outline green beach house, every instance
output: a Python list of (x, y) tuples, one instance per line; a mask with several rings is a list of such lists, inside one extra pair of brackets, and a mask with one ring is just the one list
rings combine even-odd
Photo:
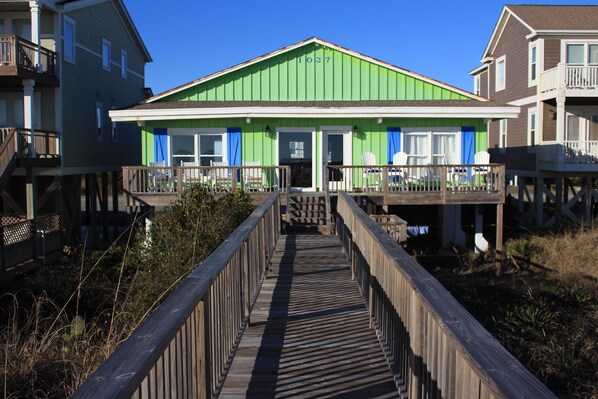
[(295, 190), (316, 191), (323, 189), (323, 172), (328, 165), (392, 164), (394, 153), (406, 153), (405, 163), (411, 165), (444, 164), (473, 164), (474, 154), (488, 148), (487, 122), (492, 119), (515, 118), (518, 114), (519, 108), (495, 103), (479, 96), (317, 38), (313, 37), (154, 96), (132, 107), (109, 111), (113, 122), (137, 122), (142, 128), (142, 157), (144, 165), (178, 166), (183, 165), (211, 166), (215, 161), (231, 166), (242, 166), (250, 163), (265, 166), (291, 165), (291, 184)]

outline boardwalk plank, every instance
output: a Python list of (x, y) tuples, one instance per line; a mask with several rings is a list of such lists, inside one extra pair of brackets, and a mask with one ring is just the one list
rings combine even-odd
[(337, 236), (305, 235), (282, 236), (278, 243), (269, 272), (251, 315), (252, 324), (245, 331), (220, 395), (223, 399), (276, 397), (283, 398), (393, 398), (398, 397), (396, 386), (375, 334), (369, 327), (368, 313), (351, 273)]

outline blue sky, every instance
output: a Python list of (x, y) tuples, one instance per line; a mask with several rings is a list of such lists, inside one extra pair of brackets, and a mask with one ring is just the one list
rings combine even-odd
[[(170, 0), (166, 2), (155, 0), (125, 0), (126, 5), (154, 61), (146, 66), (146, 83), (156, 94), (172, 88), (313, 36), (464, 89), (472, 91), (472, 79), (467, 72), (480, 65), (479, 61), (503, 6), (503, 2), (495, 0), (375, 0), (371, 1), (309, 0), (288, 1), (282, 0)], [(598, 4), (598, 1), (541, 1), (528, 0), (521, 2), (513, 1), (508, 4)]]

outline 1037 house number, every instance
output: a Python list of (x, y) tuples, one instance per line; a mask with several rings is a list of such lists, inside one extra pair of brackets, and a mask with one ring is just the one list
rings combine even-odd
[(321, 57), (319, 56), (312, 57), (310, 56), (306, 56), (304, 57), (298, 57), (297, 60), (298, 63), (329, 63), (331, 58), (330, 56)]

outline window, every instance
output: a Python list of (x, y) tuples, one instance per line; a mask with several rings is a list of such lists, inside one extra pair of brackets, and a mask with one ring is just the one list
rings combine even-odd
[(536, 112), (536, 108), (530, 108), (528, 111), (528, 138), (527, 143), (530, 147), (536, 145), (536, 135), (537, 127)]
[(536, 83), (537, 79), (537, 47), (534, 43), (534, 45), (531, 45), (529, 53), (529, 81), (530, 85), (532, 85)]
[(588, 54), (589, 64), (590, 65), (598, 65), (598, 44), (589, 44)]
[(479, 95), (480, 95), (481, 91), (481, 82), (480, 75), (476, 75), (475, 77), (474, 75), (474, 94)]
[(570, 65), (585, 65), (584, 55), (585, 51), (584, 50), (585, 45), (581, 43), (570, 43), (566, 45), (566, 63)]
[(126, 50), (121, 50), (121, 77), (125, 79), (127, 78), (127, 64), (128, 54)]
[(64, 60), (71, 63), (75, 63), (76, 57), (75, 49), (76, 35), (76, 31), (75, 22), (68, 17), (64, 16), (63, 36), (64, 46), (63, 50), (64, 56)]
[(498, 58), (496, 62), (495, 69), (495, 91), (505, 90), (506, 84), (506, 61), (505, 56), (501, 56), (503, 57)]
[(217, 162), (226, 161), (226, 129), (213, 128), (199, 130), (197, 129), (169, 129), (171, 158), (173, 166), (181, 165), (182, 162), (195, 162), (201, 166), (210, 166), (212, 161)]
[(503, 119), (499, 121), (499, 147), (502, 148), (506, 148), (507, 146), (507, 119)]
[(104, 70), (109, 71), (111, 70), (111, 46), (110, 42), (106, 39), (102, 39), (102, 66)]
[(425, 129), (405, 129), (402, 147), (408, 155), (408, 164), (413, 165), (444, 164), (448, 153), (453, 154), (455, 159), (461, 159), (460, 150), (461, 146), (460, 141), (461, 134), (459, 128), (434, 128), (434, 131)]
[(6, 127), (8, 124), (8, 119), (7, 100), (5, 99), (0, 99), (0, 127)]
[(97, 141), (103, 141), (103, 104), (99, 102), (96, 102), (96, 127)]
[(581, 125), (580, 116), (572, 114), (568, 114), (566, 120), (566, 128), (565, 141), (571, 141), (575, 142), (580, 141), (581, 137), (580, 132)]

